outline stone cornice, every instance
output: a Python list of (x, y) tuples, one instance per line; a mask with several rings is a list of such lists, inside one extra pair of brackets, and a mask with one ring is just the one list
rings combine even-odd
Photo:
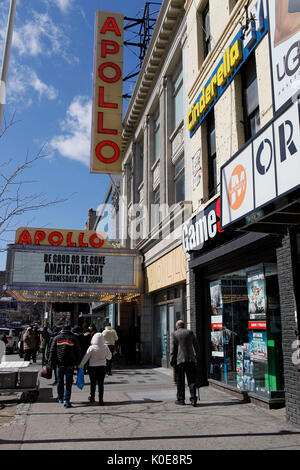
[(171, 39), (180, 19), (183, 17), (185, 0), (169, 0), (163, 2), (152, 36), (151, 40), (138, 77), (133, 94), (127, 109), (123, 123), (122, 144), (123, 156), (129, 144), (130, 139), (134, 132), (139, 122), (140, 117), (145, 109), (146, 101), (149, 94), (153, 87), (155, 77), (161, 68), (165, 55), (170, 43)]

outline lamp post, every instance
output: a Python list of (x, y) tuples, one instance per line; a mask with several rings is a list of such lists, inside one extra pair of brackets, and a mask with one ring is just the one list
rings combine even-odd
[(2, 122), (3, 110), (5, 102), (6, 86), (9, 62), (11, 45), (12, 41), (14, 21), (16, 6), (16, 0), (11, 0), (9, 16), (5, 43), (3, 56), (1, 76), (0, 83), (0, 132), (2, 128)]

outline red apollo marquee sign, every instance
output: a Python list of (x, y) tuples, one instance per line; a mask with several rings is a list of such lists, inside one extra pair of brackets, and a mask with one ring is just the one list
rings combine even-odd
[(66, 247), (89, 248), (103, 248), (107, 246), (107, 234), (104, 232), (72, 230), (53, 229), (49, 229), (26, 227), (28, 228), (22, 227), (17, 230), (15, 236), (15, 243), (19, 245), (44, 246), (52, 246), (56, 247), (61, 246)]
[(91, 173), (120, 173), (122, 161), (121, 154), (122, 130), (122, 105), (123, 83), (122, 77), (123, 73), (123, 28), (124, 18), (123, 14), (113, 13), (98, 11), (96, 15), (95, 40), (94, 79), (93, 114), (92, 133), (91, 156), (91, 164), (90, 169)]

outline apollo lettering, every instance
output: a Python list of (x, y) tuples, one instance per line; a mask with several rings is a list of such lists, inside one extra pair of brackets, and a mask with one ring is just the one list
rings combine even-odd
[[(120, 157), (120, 150), (117, 144), (110, 140), (104, 140), (97, 144), (95, 151), (97, 158), (104, 163), (113, 163)], [(118, 64), (111, 61), (107, 61), (102, 63), (98, 68), (98, 74), (100, 79), (105, 83), (111, 84), (120, 81), (122, 78), (122, 72)], [(115, 41), (103, 39), (101, 41), (101, 57), (106, 59), (108, 55), (113, 55), (118, 53), (120, 48), (119, 44)], [(118, 38), (121, 34), (116, 21), (114, 17), (108, 17), (100, 31), (100, 35), (104, 35), (109, 31), (113, 32)], [(104, 128), (104, 112), (100, 111), (98, 114), (98, 123), (97, 130), (98, 134), (113, 135), (117, 135), (117, 129)], [(99, 108), (118, 109), (118, 104), (116, 103), (105, 102), (104, 99), (105, 89), (101, 85), (99, 88), (99, 98), (98, 100)], [(104, 156), (102, 151), (104, 147), (110, 147), (112, 150), (112, 156), (110, 157)]]
[(28, 230), (23, 230), (16, 241), (20, 245), (40, 245), (42, 241), (46, 241), (48, 245), (53, 246), (58, 246), (65, 245), (69, 247), (87, 247), (100, 248), (104, 243), (104, 238), (99, 234), (93, 233), (87, 237), (85, 232), (80, 232), (76, 231), (76, 233), (72, 231), (67, 232), (67, 233), (56, 230), (50, 232), (49, 234), (43, 230), (36, 230), (33, 234)]
[(92, 171), (107, 173), (108, 169), (113, 173), (120, 172), (121, 164), (120, 158), (121, 152), (122, 110), (122, 82), (123, 41), (122, 37), (123, 31), (123, 15), (97, 11), (94, 77), (93, 119), (92, 152)]

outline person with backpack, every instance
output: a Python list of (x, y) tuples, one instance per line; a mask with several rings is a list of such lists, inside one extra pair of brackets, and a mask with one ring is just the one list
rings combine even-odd
[(69, 408), (72, 406), (70, 402), (73, 381), (74, 367), (79, 365), (80, 359), (80, 348), (77, 336), (71, 332), (71, 326), (67, 322), (61, 331), (53, 340), (51, 346), (49, 358), (49, 363), (50, 367), (55, 368), (56, 366), (57, 374), (57, 385), (58, 403), (64, 403), (65, 408)]

